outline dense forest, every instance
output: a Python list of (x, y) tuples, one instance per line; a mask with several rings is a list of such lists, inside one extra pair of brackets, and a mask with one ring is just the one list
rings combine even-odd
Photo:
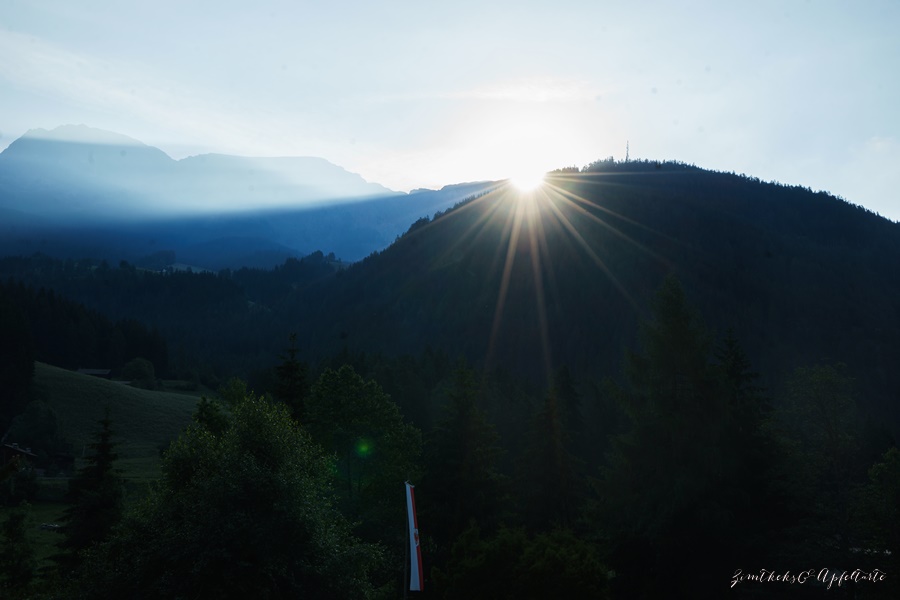
[(900, 574), (900, 459), (895, 440), (900, 431), (900, 340), (900, 226), (830, 195), (675, 163), (604, 161), (551, 174), (542, 189), (527, 196), (502, 187), (416, 223), (390, 247), (348, 267), (319, 252), (274, 268), (184, 272), (39, 255), (0, 259), (4, 338), (4, 386), (15, 391), (7, 421), (24, 411), (34, 359), (74, 368), (86, 362), (120, 373), (137, 358), (149, 361), (158, 376), (216, 389), (198, 402), (192, 423), (162, 454), (161, 478), (146, 497), (123, 496), (116, 468), (115, 410), (98, 424), (94, 442), (71, 480), (55, 566), (40, 573), (26, 562), (25, 508), (7, 511), (0, 585), (15, 597), (77, 598), (238, 597), (402, 597), (405, 539), (403, 481), (415, 482), (426, 572), (424, 598), (528, 598), (789, 597), (830, 593), (873, 598), (897, 597)]
[(732, 328), (771, 389), (781, 387), (795, 368), (824, 361), (847, 363), (874, 418), (890, 423), (894, 434), (900, 435), (896, 397), (900, 393), (899, 350), (894, 332), (900, 327), (900, 225), (829, 195), (675, 163), (599, 161), (580, 172), (551, 175), (545, 199), (535, 203), (540, 219), (524, 220), (514, 232), (519, 206), (508, 188), (484, 194), (430, 219), (421, 219), (387, 249), (347, 268), (321, 253), (286, 261), (274, 270), (245, 269), (165, 275), (126, 263), (106, 268), (101, 261), (57, 259), (41, 255), (0, 259), (0, 277), (51, 290), (115, 319), (135, 319), (159, 331), (169, 344), (169, 364), (180, 378), (190, 369), (223, 380), (235, 374), (252, 380), (256, 371), (267, 368), (283, 349), (289, 333), (297, 333), (300, 357), (315, 363), (342, 352), (390, 355), (419, 354), (428, 347), (466, 358), (481, 369), (504, 369), (544, 387), (551, 372), (563, 364), (586, 379), (619, 378), (623, 367), (622, 348), (637, 341), (637, 321), (648, 316), (649, 299), (666, 275), (673, 272), (718, 336)]

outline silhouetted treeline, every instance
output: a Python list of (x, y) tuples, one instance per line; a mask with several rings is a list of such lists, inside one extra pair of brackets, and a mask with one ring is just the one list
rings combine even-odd
[[(297, 359), (290, 347), (271, 367), (272, 379), (254, 394), (238, 383), (199, 403), (194, 424), (165, 453), (161, 484), (101, 542), (77, 556), (80, 565), (41, 582), (48, 597), (155, 597), (161, 595), (253, 593), (278, 597), (301, 592), (306, 597), (389, 598), (401, 595), (406, 538), (402, 481), (415, 482), (426, 583), (422, 598), (530, 598), (787, 597), (824, 592), (830, 577), (853, 570), (886, 580), (843, 581), (837, 592), (861, 598), (895, 598), (900, 538), (900, 456), (890, 435), (866, 422), (858, 387), (846, 365), (816, 362), (793, 370), (783, 385), (771, 390), (733, 332), (715, 335), (676, 278), (669, 276), (654, 294), (636, 340), (620, 348), (625, 356), (622, 370), (603, 381), (574, 376), (567, 367), (556, 370), (545, 387), (501, 371), (486, 372), (440, 351), (397, 357), (343, 351), (312, 368)], [(805, 585), (740, 578), (766, 571), (798, 574), (815, 570)]]
[[(15, 314), (20, 321), (20, 329), (28, 332), (29, 343), (33, 349), (33, 359), (67, 368), (102, 368), (118, 372), (129, 360), (139, 357), (151, 361), (159, 374), (165, 373), (168, 366), (168, 352), (166, 342), (158, 332), (150, 329), (133, 318), (113, 321), (105, 316), (46, 288), (35, 289), (20, 282), (10, 281), (0, 284), (0, 300), (11, 308), (4, 315), (11, 320)], [(23, 350), (30, 346), (22, 344)]]
[[(202, 374), (214, 388), (219, 378), (237, 372), (244, 375), (271, 361), (281, 343), (284, 324), (273, 313), (296, 287), (333, 273), (335, 259), (317, 253), (302, 260), (290, 259), (272, 271), (245, 269), (218, 273), (182, 271), (154, 271), (137, 268), (123, 261), (115, 268), (103, 261), (85, 260), (60, 260), (41, 255), (30, 257), (8, 257), (0, 259), (0, 273), (33, 287), (45, 289), (55, 298), (70, 298), (123, 323), (122, 327), (133, 327), (137, 320), (151, 327), (167, 340), (171, 349), (171, 375), (193, 380)], [(46, 362), (71, 367), (70, 348), (66, 347), (47, 355)], [(42, 329), (47, 335), (53, 330), (49, 323)]]
[(28, 315), (16, 299), (8, 297), (5, 286), (0, 286), (0, 384), (6, 399), (0, 406), (0, 430), (6, 432), (13, 418), (23, 410), (29, 399), (29, 390), (34, 372), (35, 346)]

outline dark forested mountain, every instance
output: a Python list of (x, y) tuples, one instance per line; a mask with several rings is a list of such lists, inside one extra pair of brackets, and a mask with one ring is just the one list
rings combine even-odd
[(175, 161), (159, 150), (127, 137), (83, 126), (64, 126), (50, 131), (33, 129), (0, 154), (0, 249), (3, 254), (28, 254), (38, 251), (61, 257), (135, 261), (160, 251), (175, 251), (178, 261), (213, 269), (247, 266), (274, 266), (288, 257), (301, 256), (320, 249), (352, 262), (387, 246), (416, 219), (447, 208), (489, 184), (455, 186), (408, 195), (392, 191), (317, 157), (251, 158), (213, 154), (194, 156)]
[(347, 343), (362, 349), (390, 352), (417, 351), (430, 344), (462, 352), (481, 365), (507, 368), (545, 378), (557, 366), (565, 363), (580, 373), (619, 373), (623, 348), (633, 344), (649, 298), (668, 272), (678, 275), (691, 301), (719, 335), (732, 328), (771, 386), (796, 366), (824, 361), (847, 362), (868, 404), (899, 422), (900, 374), (892, 367), (900, 358), (900, 345), (895, 334), (900, 326), (900, 225), (827, 194), (677, 164), (600, 162), (577, 174), (556, 173), (536, 195), (524, 198), (507, 187), (481, 197), (429, 222), (421, 221), (391, 247), (309, 290), (297, 291), (289, 309), (289, 319), (307, 328), (310, 350)]
[(464, 356), (488, 369), (503, 368), (543, 383), (560, 365), (568, 365), (577, 376), (602, 377), (621, 373), (624, 348), (633, 346), (650, 298), (667, 274), (674, 273), (683, 282), (688, 298), (720, 338), (730, 328), (773, 389), (797, 366), (828, 362), (846, 363), (873, 415), (890, 416), (896, 431), (899, 420), (900, 375), (894, 367), (900, 356), (900, 225), (827, 194), (673, 163), (603, 161), (576, 173), (553, 173), (542, 190), (526, 196), (504, 186), (482, 191), (479, 196), (431, 219), (423, 217), (387, 249), (347, 269), (325, 268), (325, 256), (290, 262), (275, 272), (244, 270), (210, 275), (182, 275), (192, 286), (173, 291), (176, 280), (154, 283), (155, 274), (132, 269), (88, 270), (69, 278), (63, 268), (35, 268), (27, 262), (4, 262), (4, 274), (58, 290), (118, 318), (139, 318), (160, 329), (173, 347), (200, 352), (230, 369), (254, 368), (273, 360), (291, 330), (297, 332), (299, 352), (310, 359), (340, 352), (417, 353), (429, 347)]

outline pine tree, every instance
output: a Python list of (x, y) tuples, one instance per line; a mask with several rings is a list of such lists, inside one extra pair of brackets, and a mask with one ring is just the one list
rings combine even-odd
[[(713, 568), (727, 570), (735, 557), (745, 553), (746, 540), (735, 534), (740, 530), (739, 516), (745, 516), (743, 498), (747, 497), (751, 451), (741, 446), (742, 439), (735, 434), (737, 423), (750, 426), (745, 440), (758, 435), (758, 424), (740, 416), (751, 397), (750, 375), (736, 344), (726, 344), (730, 358), (723, 367), (712, 362), (710, 335), (688, 304), (679, 282), (672, 276), (665, 281), (653, 303), (653, 320), (641, 326), (642, 352), (628, 354), (628, 388), (620, 396), (632, 426), (615, 440), (598, 489), (604, 509), (603, 524), (611, 533), (619, 583), (628, 586), (632, 597), (678, 596), (689, 591), (695, 597), (716, 596), (718, 592), (689, 578), (691, 564), (701, 563)], [(689, 554), (684, 551), (688, 539), (695, 551)], [(722, 375), (731, 368), (731, 378)], [(652, 579), (642, 575), (653, 571)]]
[(503, 505), (506, 481), (499, 471), (500, 450), (498, 433), (477, 404), (478, 389), (473, 372), (461, 364), (457, 369), (449, 396), (446, 414), (434, 431), (431, 440), (426, 479), (420, 487), (422, 499), (428, 498), (429, 509), (422, 509), (423, 520), (428, 519), (439, 543), (449, 543), (469, 525), (470, 520), (476, 520), (485, 530), (493, 530), (499, 522)]
[(306, 415), (307, 377), (307, 368), (305, 364), (297, 359), (298, 350), (297, 345), (297, 334), (293, 333), (289, 335), (290, 344), (285, 355), (282, 355), (282, 362), (275, 368), (278, 381), (273, 395), (288, 406), (294, 419), (301, 423), (305, 422)]
[(715, 352), (722, 388), (722, 395), (727, 405), (726, 419), (722, 423), (722, 441), (719, 452), (723, 462), (723, 472), (712, 495), (717, 503), (728, 508), (732, 515), (732, 535), (743, 542), (734, 552), (738, 561), (749, 560), (763, 552), (771, 552), (775, 540), (793, 520), (785, 505), (784, 490), (776, 476), (779, 460), (778, 451), (779, 445), (772, 435), (770, 401), (764, 389), (758, 385), (759, 374), (752, 370), (750, 361), (735, 336), (731, 328)]
[(853, 541), (855, 522), (855, 498), (865, 483), (865, 466), (860, 453), (860, 419), (852, 381), (844, 364), (797, 368), (788, 382), (787, 392), (774, 416), (775, 425), (785, 449), (784, 475), (797, 517), (792, 524), (796, 529), (795, 539), (817, 540), (803, 546), (804, 551), (821, 561), (832, 561), (847, 557)]
[(571, 526), (575, 516), (577, 483), (576, 476), (576, 459), (569, 450), (570, 440), (555, 389), (546, 395), (542, 409), (533, 418), (531, 435), (524, 462), (525, 471), (523, 481), (526, 510), (529, 525), (540, 530), (548, 529), (552, 525), (563, 527)]
[(750, 435), (759, 431), (764, 421), (769, 416), (770, 406), (763, 393), (764, 391), (757, 383), (760, 375), (752, 370), (750, 362), (735, 336), (733, 329), (729, 329), (723, 341), (716, 351), (715, 355), (725, 380), (726, 391), (739, 434)]
[(194, 421), (207, 429), (215, 435), (219, 435), (227, 429), (229, 422), (229, 417), (222, 409), (221, 405), (218, 401), (210, 400), (204, 396), (202, 396), (192, 417)]
[(559, 416), (574, 454), (581, 456), (583, 451), (585, 422), (582, 410), (582, 401), (568, 367), (562, 366), (554, 375), (552, 390), (558, 406)]
[(114, 466), (118, 456), (114, 451), (117, 444), (113, 441), (112, 422), (107, 408), (104, 417), (98, 421), (101, 428), (94, 435), (94, 441), (88, 444), (89, 454), (86, 458), (87, 463), (70, 482), (66, 500), (70, 504), (64, 515), (62, 532), (66, 538), (58, 545), (65, 552), (55, 558), (63, 569), (77, 566), (80, 561), (79, 553), (106, 538), (121, 517), (123, 495), (121, 478)]

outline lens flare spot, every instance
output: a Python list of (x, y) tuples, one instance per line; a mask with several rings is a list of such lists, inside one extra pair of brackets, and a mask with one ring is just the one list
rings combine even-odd
[(372, 449), (372, 445), (370, 441), (366, 439), (360, 439), (357, 443), (356, 448), (356, 452), (359, 457), (364, 458), (368, 457), (371, 453)]

